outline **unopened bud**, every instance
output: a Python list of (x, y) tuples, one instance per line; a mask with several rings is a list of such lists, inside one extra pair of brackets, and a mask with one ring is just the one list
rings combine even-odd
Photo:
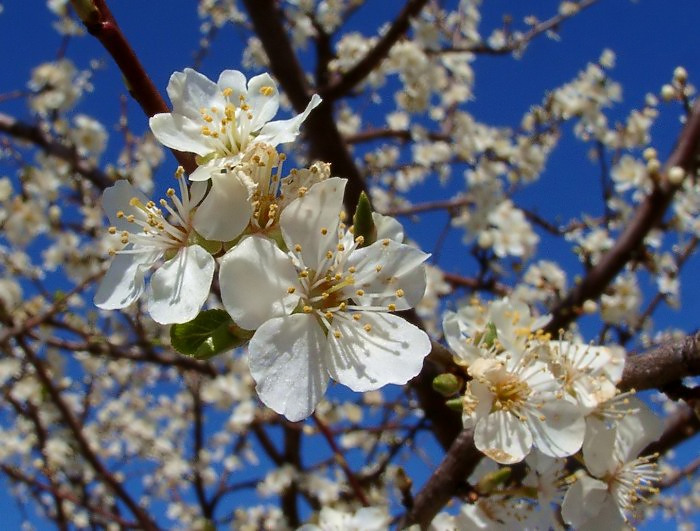
[(672, 85), (668, 84), (664, 84), (661, 89), (661, 96), (664, 101), (670, 101), (676, 98), (676, 89)]
[(679, 66), (674, 69), (673, 76), (674, 80), (681, 84), (685, 84), (687, 80), (688, 76), (688, 74), (685, 68), (681, 66)]
[(511, 474), (511, 467), (502, 467), (495, 471), (484, 475), (478, 482), (476, 486), (476, 490), (483, 495), (489, 494), (509, 479)]
[(668, 172), (668, 179), (671, 184), (676, 185), (680, 185), (685, 177), (685, 171), (682, 167), (678, 166), (673, 166)]
[(447, 397), (451, 396), (458, 392), (461, 386), (461, 382), (459, 378), (453, 374), (449, 373), (444, 373), (434, 377), (432, 384), (434, 390), (442, 395), (442, 396)]
[(658, 155), (656, 149), (652, 147), (647, 147), (643, 152), (643, 158), (648, 161), (658, 158), (657, 155)]
[(461, 397), (457, 397), (459, 398), (454, 398), (446, 401), (446, 406), (450, 409), (457, 412), (461, 413), (463, 410), (463, 398)]

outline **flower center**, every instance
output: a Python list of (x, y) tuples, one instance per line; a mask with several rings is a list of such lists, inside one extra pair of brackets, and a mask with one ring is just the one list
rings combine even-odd
[(489, 382), (489, 387), (491, 392), (494, 396), (494, 408), (498, 410), (503, 410), (513, 412), (517, 412), (526, 401), (531, 393), (531, 389), (527, 383), (516, 376), (512, 374), (506, 374), (504, 377), (496, 381)]

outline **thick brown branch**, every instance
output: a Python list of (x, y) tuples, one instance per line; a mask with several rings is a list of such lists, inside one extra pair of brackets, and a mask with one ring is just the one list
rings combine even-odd
[(417, 523), (422, 529), (426, 529), (434, 517), (450, 499), (460, 484), (466, 481), (481, 457), (475, 450), (473, 444), (473, 435), (472, 430), (462, 430), (455, 439), (441, 463), (414, 499), (414, 506), (404, 517), (399, 527), (401, 529)]
[(409, 27), (410, 19), (418, 14), (428, 2), (428, 0), (408, 0), (389, 29), (380, 39), (372, 50), (340, 78), (329, 86), (321, 89), (321, 94), (325, 99), (335, 100), (347, 94), (371, 73), (383, 60), (388, 54), (392, 46), (405, 34)]
[[(123, 75), (129, 92), (142, 108), (145, 114), (149, 117), (159, 113), (168, 113), (170, 109), (148, 75), (109, 9), (105, 0), (91, 0), (96, 10), (89, 12), (90, 16), (82, 19), (89, 33), (96, 37), (113, 58)], [(193, 155), (172, 150), (175, 157), (180, 165), (190, 174), (197, 167)]]
[(622, 390), (636, 389), (637, 390), (659, 388), (685, 377), (700, 375), (700, 331), (679, 341), (672, 342), (655, 348), (636, 356), (631, 356), (627, 359), (622, 379), (618, 387)]

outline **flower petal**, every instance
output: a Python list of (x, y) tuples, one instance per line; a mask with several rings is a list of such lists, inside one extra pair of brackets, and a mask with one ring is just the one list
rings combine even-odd
[(235, 70), (228, 69), (221, 72), (221, 73), (217, 82), (217, 87), (222, 94), (224, 89), (231, 89), (231, 95), (227, 98), (235, 105), (240, 105), (240, 97), (246, 95), (246, 77), (242, 72)]
[[(272, 241), (262, 237), (252, 236), (243, 240), (225, 254), (221, 261), (219, 277), (223, 304), (233, 320), (242, 328), (253, 330), (269, 319), (291, 313), (298, 303), (301, 289), (297, 276), (297, 272), (289, 256), (279, 249)], [(288, 293), (288, 288), (295, 288), (295, 293)]]
[[(348, 296), (354, 299), (360, 304), (385, 306), (391, 303), (396, 305), (398, 310), (408, 309), (418, 304), (424, 295), (426, 286), (426, 278), (424, 269), (422, 265), (429, 255), (411, 246), (398, 243), (389, 239), (384, 239), (364, 248), (354, 251), (348, 259), (347, 265), (356, 268), (355, 284), (348, 289)], [(358, 288), (362, 288), (365, 294), (359, 298), (355, 293)], [(403, 294), (399, 298), (396, 291), (400, 289)]]
[(535, 446), (544, 454), (553, 457), (565, 457), (576, 453), (581, 447), (584, 438), (586, 426), (582, 413), (578, 405), (563, 399), (551, 399), (546, 401), (534, 411), (525, 413), (529, 416), (529, 425), (532, 433)]
[(208, 252), (198, 245), (193, 245), (181, 249), (173, 259), (169, 260), (151, 275), (148, 297), (148, 310), (154, 321), (162, 324), (181, 323), (188, 322), (197, 316), (209, 294), (215, 266), (215, 260)]
[(212, 179), (212, 187), (207, 195), (195, 213), (193, 220), (193, 224), (196, 231), (208, 240), (225, 241), (231, 241), (240, 235), (246, 227), (253, 212), (253, 208), (249, 200), (248, 190), (243, 182), (234, 175), (226, 175)]
[(314, 94), (304, 112), (290, 119), (269, 122), (262, 127), (256, 141), (260, 142), (264, 142), (273, 146), (284, 143), (291, 142), (298, 136), (300, 127), (312, 110), (320, 104), (322, 100), (317, 94)]
[[(356, 391), (375, 390), (387, 384), (404, 384), (419, 373), (423, 365), (423, 360), (430, 351), (431, 345), (429, 338), (423, 331), (399, 317), (388, 313), (368, 312), (357, 312), (362, 317), (358, 320), (336, 317), (328, 334), (329, 354), (328, 367), (332, 378)], [(341, 337), (336, 337), (339, 332)]]
[(331, 178), (313, 185), (305, 195), (291, 202), (282, 212), (280, 219), (280, 224), (284, 239), (289, 249), (293, 249), (297, 244), (302, 246), (302, 257), (305, 265), (316, 270), (327, 250), (336, 246), (338, 242), (338, 231), (344, 191), (347, 180), (339, 178)]
[[(127, 215), (133, 214), (141, 218), (145, 217), (142, 211), (133, 207), (130, 203), (133, 198), (138, 199), (143, 204), (148, 203), (148, 198), (125, 179), (120, 179), (113, 185), (105, 189), (102, 196), (102, 204), (103, 208), (107, 214), (111, 224), (115, 226), (119, 231), (126, 231), (133, 232), (136, 226), (125, 219)], [(123, 212), (125, 216), (121, 217), (116, 217), (119, 211)]]
[(387, 238), (395, 241), (399, 243), (404, 243), (404, 230), (402, 224), (393, 217), (373, 212), (372, 215), (373, 220), (377, 233), (377, 239), (383, 239)]
[[(137, 253), (123, 252), (116, 255), (101, 282), (94, 299), (95, 305), (102, 309), (109, 310), (125, 308), (140, 297), (144, 290), (144, 275), (153, 263), (157, 260), (161, 253)], [(134, 247), (130, 244), (125, 247), (123, 251), (129, 251)]]
[(192, 152), (203, 157), (216, 150), (210, 144), (208, 138), (201, 134), (201, 125), (197, 122), (180, 114), (160, 113), (153, 116), (149, 120), (149, 125), (154, 135), (159, 142), (169, 148), (184, 152)]
[(474, 442), (477, 449), (496, 462), (503, 464), (510, 464), (522, 461), (532, 448), (532, 435), (526, 424), (510, 413), (500, 410), (492, 413), (477, 422), (474, 433)]
[(209, 108), (214, 104), (223, 105), (223, 99), (217, 86), (218, 85), (202, 74), (187, 67), (183, 72), (176, 72), (172, 74), (167, 87), (167, 93), (173, 105), (173, 112), (180, 115), (185, 116), (197, 122), (201, 121), (200, 108)]
[(260, 129), (274, 117), (278, 110), (279, 106), (279, 96), (277, 86), (268, 73), (265, 73), (254, 77), (248, 82), (248, 90), (246, 99), (253, 117), (251, 125), (251, 130), (256, 131)]
[[(585, 475), (577, 480), (574, 484), (569, 487), (562, 503), (562, 517), (566, 523), (578, 529), (589, 520), (597, 515), (601, 509), (601, 505), (608, 501), (607, 498), (613, 499), (608, 493), (607, 484)], [(619, 529), (618, 527), (612, 528), (605, 525), (600, 529)]]
[(324, 362), (326, 343), (326, 337), (312, 314), (295, 314), (268, 320), (258, 329), (249, 344), (249, 362), (251, 373), (256, 382), (256, 390), (263, 403), (292, 421), (299, 421), (310, 415), (325, 392), (328, 381), (328, 374)]

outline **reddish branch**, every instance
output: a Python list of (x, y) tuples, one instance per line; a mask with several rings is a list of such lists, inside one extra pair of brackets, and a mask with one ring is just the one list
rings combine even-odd
[[(150, 117), (156, 114), (170, 112), (169, 108), (150, 78), (117, 23), (107, 5), (106, 0), (92, 0), (93, 8), (84, 13), (79, 9), (84, 24), (89, 33), (96, 37), (113, 58), (123, 75), (129, 92), (142, 108), (146, 115)], [(180, 165), (189, 173), (196, 169), (196, 164), (193, 155), (171, 150)], [(76, 3), (83, 4), (90, 0), (84, 0)]]

